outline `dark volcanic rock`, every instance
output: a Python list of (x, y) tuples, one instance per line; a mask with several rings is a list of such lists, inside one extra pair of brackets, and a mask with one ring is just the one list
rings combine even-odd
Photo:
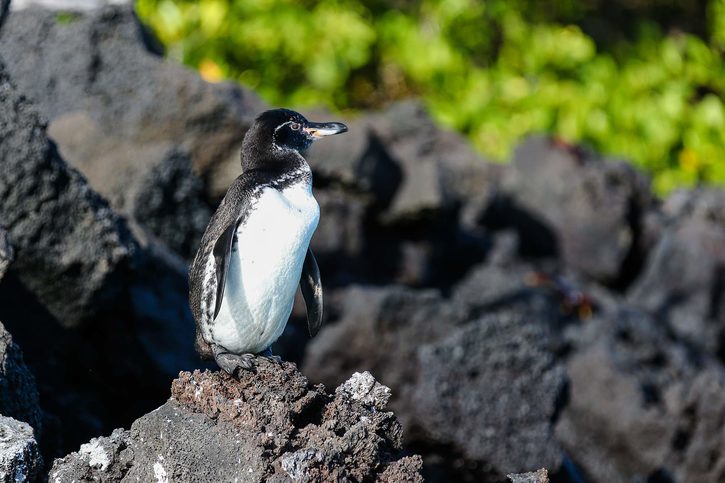
[(493, 228), (508, 226), (517, 229), (522, 237), (522, 252), (548, 256), (559, 255), (568, 267), (587, 276), (596, 281), (617, 287), (626, 286), (638, 272), (644, 258), (643, 217), (652, 202), (647, 180), (627, 164), (610, 160), (606, 161), (543, 137), (536, 137), (528, 140), (516, 150), (511, 168), (504, 173), (499, 200), (480, 216), (480, 221)]
[(525, 311), (501, 310), (473, 322), (444, 339), (421, 347), (418, 353), (420, 372), (417, 385), (411, 398), (415, 403), (415, 422), (438, 444), (449, 444), (470, 460), (482, 462), (502, 474), (520, 471), (541, 465), (557, 468), (562, 464), (563, 453), (554, 440), (554, 424), (565, 398), (566, 376), (563, 366), (556, 361), (546, 326)]
[[(306, 156), (316, 178), (316, 182), (320, 182), (324, 185), (333, 184), (340, 185), (359, 193), (364, 193), (376, 207), (383, 208), (389, 205), (402, 180), (401, 170), (397, 163), (391, 159), (390, 155), (366, 119), (346, 121), (350, 131), (341, 136), (335, 136), (313, 145)], [(310, 115), (310, 119), (318, 116)]]
[(677, 336), (721, 357), (725, 354), (725, 191), (713, 189), (699, 191), (674, 193), (666, 202), (664, 211), (669, 221), (642, 274), (628, 294), (631, 303), (646, 309), (674, 331)]
[(4, 167), (0, 176), (0, 220), (16, 253), (16, 259), (13, 267), (24, 284), (28, 286), (58, 319), (69, 325), (75, 325), (98, 309), (98, 305), (117, 295), (118, 285), (112, 282), (114, 271), (129, 260), (138, 248), (124, 224), (112, 213), (103, 199), (89, 188), (80, 174), (66, 165), (58, 154), (54, 145), (47, 139), (43, 122), (27, 100), (16, 91), (2, 65), (0, 66), (0, 163)]
[(43, 465), (43, 461), (38, 450), (38, 446), (33, 435), (33, 430), (28, 424), (0, 415), (0, 483), (14, 483), (27, 481), (32, 482), (40, 478)]
[[(135, 238), (125, 224), (87, 184), (85, 178), (62, 160), (54, 144), (47, 139), (43, 122), (28, 101), (18, 93), (0, 65), (0, 204), (0, 223), (15, 251), (15, 259), (2, 282), (0, 317), (22, 347), (49, 410), (59, 417), (67, 434), (66, 445), (81, 436), (84, 440), (111, 424), (127, 423), (130, 415), (141, 414), (163, 399), (168, 379), (181, 369), (195, 366), (198, 360), (193, 348), (194, 328), (187, 300), (186, 267), (176, 256), (152, 241)], [(130, 401), (123, 401), (124, 385), (136, 387), (140, 396)], [(106, 378), (116, 380), (117, 384), (109, 385)]]
[(391, 287), (373, 288), (348, 288), (340, 307), (340, 320), (328, 327), (308, 345), (304, 369), (312, 378), (330, 384), (339, 384), (343, 373), (370, 368), (381, 375), (381, 382), (392, 389), (392, 406), (406, 427), (411, 429), (408, 444), (426, 453), (445, 474), (444, 478), (467, 476), (494, 478), (513, 471), (521, 471), (544, 464), (559, 468), (563, 455), (553, 437), (554, 426), (564, 395), (566, 378), (562, 366), (555, 362), (556, 342), (551, 332), (552, 316), (559, 312), (544, 304), (547, 311), (535, 311), (535, 305), (523, 303), (500, 309), (487, 317), (469, 323), (469, 308), (463, 304), (446, 301), (435, 291), (417, 291)]
[(420, 457), (403, 456), (401, 449), (402, 429), (392, 413), (383, 411), (387, 392), (367, 374), (356, 375), (333, 395), (326, 393), (321, 386), (312, 387), (293, 365), (284, 362), (281, 366), (264, 360), (259, 362), (257, 374), (246, 372), (237, 380), (221, 372), (182, 373), (172, 386), (172, 397), (166, 404), (136, 421), (128, 432), (118, 430), (110, 437), (93, 440), (79, 451), (55, 462), (50, 474), (52, 479), (86, 481), (97, 479), (139, 481), (230, 481), (235, 478), (245, 481), (420, 481)]
[[(8, 70), (20, 89), (37, 103), (39, 109), (51, 122), (49, 131), (64, 158), (87, 175), (93, 187), (110, 201), (113, 208), (123, 214), (138, 217), (141, 223), (148, 221), (139, 211), (150, 196), (158, 204), (149, 229), (185, 255), (190, 256), (204, 226), (199, 227), (198, 219), (209, 219), (209, 211), (198, 175), (208, 183), (212, 200), (219, 199), (241, 170), (238, 155), (242, 137), (253, 118), (264, 106), (254, 95), (232, 84), (211, 84), (202, 80), (197, 73), (161, 58), (153, 52), (150, 34), (136, 20), (132, 4), (74, 13), (60, 20), (56, 11), (36, 9), (13, 12), (12, 17), (0, 34), (0, 53), (6, 61)], [(172, 234), (167, 226), (177, 226)]]
[(371, 267), (365, 263), (361, 256), (365, 247), (365, 217), (368, 203), (360, 196), (346, 192), (338, 188), (315, 189), (315, 196), (320, 206), (320, 222), (311, 242), (311, 247), (321, 268), (324, 286), (345, 284), (365, 276)]
[(0, 0), (0, 28), (2, 28), (2, 26), (8, 13), (9, 8), (10, 0)]
[(13, 341), (11, 336), (0, 323), (0, 414), (28, 423), (35, 431), (36, 436), (40, 436), (42, 429), (42, 414), (39, 406), (38, 393), (33, 375), (28, 369), (23, 360), (22, 352)]
[(570, 400), (563, 412), (556, 431), (560, 441), (591, 481), (722, 481), (725, 477), (725, 441), (722, 436), (722, 422), (725, 417), (725, 371), (711, 360), (694, 355), (684, 345), (671, 341), (662, 327), (639, 311), (624, 310), (594, 321), (583, 328), (577, 349), (566, 365), (571, 381)]
[(187, 259), (193, 256), (201, 235), (211, 215), (211, 210), (205, 200), (206, 194), (203, 181), (192, 172), (192, 159), (184, 148), (166, 141), (152, 141), (140, 142), (130, 139), (111, 137), (106, 136), (99, 125), (84, 110), (59, 116), (49, 126), (49, 136), (60, 143), (61, 154), (85, 175), (93, 188), (106, 197), (113, 208), (141, 225)]
[(513, 483), (549, 483), (548, 473), (546, 469), (537, 470), (539, 471), (517, 474), (510, 474), (506, 477)]
[(14, 258), (14, 251), (9, 241), (7, 232), (0, 227), (0, 280), (2, 279), (6, 272), (9, 266)]
[(341, 316), (340, 320), (324, 329), (320, 335), (309, 343), (304, 361), (304, 370), (311, 378), (332, 386), (342, 383), (344, 377), (351, 372), (368, 370), (381, 374), (381, 382), (393, 389), (393, 406), (403, 422), (410, 416), (410, 410), (403, 409), (416, 381), (418, 369), (414, 361), (416, 352), (421, 344), (443, 337), (466, 320), (467, 314), (464, 309), (445, 302), (436, 290), (418, 291), (392, 287), (375, 288), (353, 287), (345, 290), (340, 306)]

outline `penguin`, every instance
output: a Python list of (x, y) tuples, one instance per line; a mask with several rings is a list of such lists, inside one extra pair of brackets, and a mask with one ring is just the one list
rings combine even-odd
[(273, 109), (260, 114), (244, 137), (241, 150), (242, 173), (231, 185), (205, 230), (189, 272), (189, 302), (197, 327), (196, 346), (202, 358), (214, 359), (221, 368), (233, 376), (241, 370), (254, 370), (254, 360), (257, 355), (265, 356), (279, 362), (279, 358), (272, 355), (271, 346), (281, 335), (291, 314), (298, 284), (306, 303), (309, 334), (314, 337), (322, 324), (323, 302), (319, 268), (309, 245), (319, 220), (319, 206), (312, 193), (312, 172), (303, 154), (315, 140), (347, 131), (347, 126), (338, 122), (316, 123), (289, 109)]

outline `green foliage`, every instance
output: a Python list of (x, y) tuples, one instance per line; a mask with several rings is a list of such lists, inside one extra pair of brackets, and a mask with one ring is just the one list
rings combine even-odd
[[(207, 79), (233, 78), (255, 89), (271, 104), (299, 106), (322, 105), (335, 109), (369, 108), (412, 95), (422, 96), (438, 122), (466, 133), (483, 153), (495, 159), (506, 159), (518, 139), (531, 132), (551, 132), (567, 140), (583, 142), (607, 154), (628, 158), (653, 175), (656, 190), (663, 194), (676, 187), (704, 183), (725, 184), (725, 0), (708, 0), (707, 21), (699, 35), (675, 29), (664, 31), (665, 22), (650, 20), (660, 4), (650, 0), (644, 12), (625, 12), (623, 18), (609, 18), (607, 38), (596, 40), (582, 30), (586, 20), (613, 10), (606, 1), (599, 11), (587, 11), (576, 1), (543, 2), (532, 0), (418, 0), (413, 2), (344, 0), (261, 0), (256, 2), (219, 0), (139, 0), (138, 15), (155, 30), (173, 57), (198, 68)], [(674, 17), (699, 19), (701, 15), (687, 11)]]

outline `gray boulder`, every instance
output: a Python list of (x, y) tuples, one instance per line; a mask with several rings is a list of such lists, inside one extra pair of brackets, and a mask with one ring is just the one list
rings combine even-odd
[(42, 430), (42, 414), (39, 404), (39, 399), (34, 377), (25, 364), (22, 353), (2, 324), (0, 324), (0, 414), (10, 417), (29, 424), (35, 431), (35, 435), (40, 437)]
[(550, 312), (537, 312), (530, 303), (502, 308), (484, 319), (471, 319), (469, 306), (444, 300), (435, 290), (419, 291), (392, 287), (370, 288), (354, 287), (346, 290), (339, 305), (340, 317), (307, 346), (304, 370), (314, 380), (337, 385), (347, 372), (369, 370), (381, 375), (381, 382), (392, 389), (391, 406), (410, 433), (406, 442), (424, 453), (428, 472), (441, 472), (441, 479), (457, 477), (493, 478), (545, 464), (558, 469), (562, 461), (562, 453), (554, 438), (554, 426), (563, 402), (566, 378), (563, 368), (554, 358), (558, 343), (551, 331)]
[(104, 200), (88, 187), (82, 175), (66, 165), (59, 155), (54, 144), (47, 139), (44, 122), (25, 98), (17, 92), (4, 67), (0, 64), (0, 163), (4, 166), (0, 178), (0, 220), (16, 253), (13, 269), (22, 281), (55, 316), (69, 326), (76, 325), (96, 311), (99, 304), (118, 295), (118, 283), (113, 283), (115, 274), (135, 256), (138, 246), (122, 221), (113, 213)]
[(652, 251), (642, 274), (628, 292), (628, 298), (631, 303), (648, 311), (669, 327), (679, 337), (713, 354), (722, 354), (725, 331), (725, 191), (717, 189), (675, 192), (665, 203), (663, 211), (667, 220), (659, 242)]
[[(279, 365), (260, 359), (256, 374), (245, 372), (237, 380), (221, 372), (205, 372), (183, 373), (173, 382), (171, 399), (161, 407), (134, 422), (129, 431), (116, 430), (109, 438), (98, 438), (81, 447), (80, 451), (55, 461), (49, 477), (67, 481), (232, 481), (401, 481), (422, 481), (419, 473), (421, 462), (418, 456), (403, 456), (401, 449), (402, 430), (393, 413), (384, 411), (386, 392), (373, 379), (371, 385), (365, 376), (356, 376), (334, 395), (325, 392), (322, 386), (312, 387), (291, 363)], [(361, 386), (371, 389), (361, 396)]]
[(14, 251), (9, 241), (7, 232), (0, 227), (0, 281), (7, 271), (8, 268), (14, 258)]
[(591, 481), (721, 481), (725, 475), (725, 448), (722, 436), (722, 419), (725, 415), (725, 373), (721, 365), (710, 359), (693, 354), (685, 345), (672, 341), (662, 327), (640, 311), (629, 309), (594, 320), (582, 328), (573, 354), (567, 362), (567, 369), (571, 382), (570, 399), (562, 414), (556, 429), (557, 438)]
[(563, 461), (563, 453), (554, 437), (554, 426), (564, 401), (567, 378), (564, 367), (556, 360), (546, 325), (525, 311), (507, 309), (495, 312), (454, 332), (448, 337), (422, 346), (418, 352), (419, 375), (412, 397), (415, 422), (435, 444), (450, 445), (467, 459), (489, 465), (500, 474), (523, 471), (540, 465), (559, 469)]
[(620, 287), (628, 284), (639, 271), (647, 249), (643, 226), (645, 213), (650, 209), (652, 202), (647, 179), (626, 163), (600, 159), (579, 149), (542, 137), (534, 137), (526, 141), (516, 151), (510, 168), (504, 172), (499, 202), (487, 207), (487, 212), (478, 216), (483, 223), (495, 229), (507, 225), (520, 232), (523, 253), (548, 256), (560, 256), (567, 267), (603, 284)]
[(467, 317), (466, 311), (452, 304), (446, 303), (436, 290), (417, 291), (393, 287), (351, 287), (343, 291), (339, 303), (340, 318), (337, 322), (326, 327), (321, 334), (308, 344), (304, 360), (304, 371), (314, 380), (333, 386), (340, 384), (349, 372), (362, 372), (367, 370), (380, 375), (382, 383), (393, 389), (392, 406), (406, 426), (412, 411), (409, 398), (415, 386), (418, 373), (415, 355), (420, 345), (441, 338), (465, 322)]
[[(0, 35), (0, 53), (6, 61), (8, 70), (22, 91), (36, 102), (40, 111), (50, 120), (49, 132), (64, 158), (87, 176), (94, 189), (107, 198), (115, 210), (138, 221), (187, 257), (191, 255), (204, 227), (199, 220), (209, 218), (209, 202), (220, 199), (230, 183), (240, 173), (239, 148), (243, 135), (253, 118), (264, 106), (253, 94), (229, 83), (211, 84), (202, 80), (197, 73), (158, 56), (152, 36), (138, 21), (130, 3), (74, 12), (59, 19), (57, 11), (33, 8), (12, 13), (13, 21), (8, 23)], [(157, 205), (150, 214), (145, 204), (150, 196)], [(177, 226), (172, 233), (167, 226)]]
[[(1, 316), (22, 347), (37, 379), (41, 397), (49, 403), (61, 422), (64, 445), (83, 439), (114, 423), (112, 427), (122, 424), (163, 400), (168, 378), (199, 363), (193, 347), (194, 325), (188, 305), (186, 267), (178, 257), (136, 228), (133, 234), (128, 226), (88, 184), (83, 176), (64, 162), (54, 145), (46, 136), (44, 123), (26, 98), (19, 94), (0, 64), (0, 171), (0, 223), (15, 251), (15, 258), (3, 281)], [(118, 393), (128, 386), (137, 387), (140, 397), (124, 402)]]
[(17, 483), (32, 482), (40, 479), (43, 466), (43, 461), (38, 449), (38, 445), (33, 436), (33, 429), (27, 424), (5, 416), (0, 415), (0, 483)]

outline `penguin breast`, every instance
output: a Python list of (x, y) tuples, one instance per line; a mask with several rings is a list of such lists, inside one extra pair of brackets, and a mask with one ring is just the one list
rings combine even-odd
[(300, 182), (280, 190), (270, 187), (262, 189), (245, 220), (237, 230), (237, 239), (232, 252), (221, 309), (212, 329), (214, 341), (235, 353), (261, 352), (281, 335), (290, 316), (305, 257), (312, 236), (319, 220), (319, 206), (312, 194), (310, 182)]

